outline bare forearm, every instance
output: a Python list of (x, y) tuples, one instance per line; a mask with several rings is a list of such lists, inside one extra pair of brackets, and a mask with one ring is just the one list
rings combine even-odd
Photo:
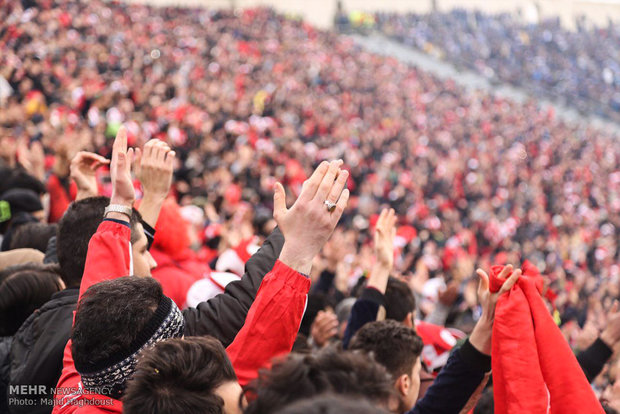
[(493, 325), (492, 320), (488, 319), (484, 314), (474, 328), (469, 338), (470, 344), (480, 352), (486, 355), (491, 355), (491, 347), (492, 327)]
[(143, 220), (152, 227), (155, 228), (161, 208), (165, 199), (165, 196), (159, 196), (148, 194), (146, 191), (143, 198), (138, 210), (141, 215)]
[(378, 262), (377, 261), (372, 268), (367, 284), (368, 287), (372, 287), (376, 289), (381, 293), (385, 293), (389, 277), (391, 271), (391, 267), (392, 266)]

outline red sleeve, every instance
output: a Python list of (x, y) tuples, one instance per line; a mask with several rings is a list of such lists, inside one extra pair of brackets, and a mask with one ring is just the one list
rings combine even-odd
[(265, 366), (276, 356), (290, 352), (296, 337), (306, 306), (307, 296), (310, 286), (310, 280), (278, 260), (269, 274), (263, 279), (255, 300), (248, 313), (244, 325), (227, 349), (228, 354), (238, 378), (240, 384), (244, 386), (256, 377), (259, 369)]
[(129, 226), (112, 221), (106, 220), (101, 223), (89, 243), (85, 267), (80, 288), (80, 298), (89, 287), (99, 282), (125, 276), (131, 275), (133, 271), (131, 252), (131, 245), (130, 241), (131, 233)]
[[(82, 278), (79, 297), (92, 285), (102, 281), (130, 275), (132, 270), (131, 259), (130, 226), (111, 221), (102, 221), (89, 243), (84, 274)], [(52, 414), (64, 414), (73, 413), (79, 407), (71, 400), (83, 398), (80, 392), (67, 392), (68, 389), (77, 389), (81, 384), (81, 378), (74, 366), (71, 351), (71, 339), (64, 348), (63, 361), (63, 370), (57, 385), (64, 392), (56, 394), (56, 402)]]

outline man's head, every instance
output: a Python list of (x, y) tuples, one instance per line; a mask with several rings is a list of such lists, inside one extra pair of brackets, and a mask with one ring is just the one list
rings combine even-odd
[[(102, 221), (105, 208), (110, 202), (107, 197), (91, 197), (72, 203), (60, 221), (57, 236), (57, 246), (58, 258), (63, 278), (68, 287), (79, 287), (84, 270), (89, 241)], [(132, 233), (131, 231), (132, 254), (134, 265), (134, 274), (138, 276), (150, 276), (150, 270), (154, 262), (147, 249), (147, 241), (140, 220), (139, 214), (135, 209), (131, 221)]]
[(165, 339), (183, 336), (184, 321), (181, 313), (173, 302), (164, 295), (160, 284), (154, 279), (128, 276), (95, 284), (86, 291), (79, 302), (72, 333), (72, 353), (77, 371), (81, 374), (83, 383), (86, 389), (99, 389), (104, 394), (117, 399), (122, 395), (127, 380), (134, 371), (139, 351)]
[(385, 293), (386, 311), (386, 319), (391, 319), (402, 323), (410, 327), (414, 327), (415, 306), (416, 308), (415, 298), (412, 291), (406, 283), (396, 278), (389, 278)]
[(50, 238), (56, 235), (57, 231), (57, 224), (48, 224), (36, 222), (32, 222), (20, 226), (15, 232), (11, 240), (10, 249), (31, 248), (38, 250), (45, 253)]
[(393, 377), (395, 387), (400, 399), (402, 411), (410, 410), (414, 405), (418, 395), (420, 383), (420, 371), (421, 367), (420, 356), (423, 346), (422, 341), (413, 329), (393, 320), (386, 320), (369, 323), (363, 326), (352, 339), (349, 346), (349, 350), (359, 350), (374, 356), (375, 360), (384, 366)]
[(152, 348), (144, 351), (137, 365), (133, 378), (129, 382), (123, 398), (124, 414), (152, 413), (165, 414), (183, 413), (188, 414), (241, 414), (242, 390), (223, 346), (217, 339), (210, 337), (189, 337), (166, 340), (157, 344)]
[(384, 368), (367, 355), (348, 352), (339, 352), (330, 348), (326, 348), (318, 353), (309, 355), (290, 354), (284, 359), (275, 363), (270, 370), (261, 372), (258, 379), (252, 384), (251, 391), (255, 398), (248, 406), (244, 414), (260, 414), (273, 413), (289, 404), (302, 399), (309, 398), (325, 393), (331, 393), (359, 399), (366, 399), (382, 407), (396, 410), (396, 399), (391, 377)]
[(12, 336), (32, 313), (50, 299), (53, 294), (63, 289), (64, 285), (59, 276), (52, 267), (36, 264), (28, 263), (3, 270), (0, 274), (0, 336)]

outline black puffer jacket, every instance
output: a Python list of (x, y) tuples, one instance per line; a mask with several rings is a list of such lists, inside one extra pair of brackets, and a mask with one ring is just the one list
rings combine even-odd
[[(47, 389), (55, 388), (62, 371), (63, 353), (66, 344), (70, 337), (73, 320), (73, 313), (76, 309), (79, 291), (76, 287), (55, 293), (50, 300), (32, 314), (23, 324), (14, 336), (10, 354), (10, 385), (45, 385)], [(49, 405), (36, 405), (34, 406), (10, 406), (10, 413), (51, 413), (53, 407)], [(47, 397), (43, 394), (36, 397)], [(53, 398), (50, 393), (47, 398)]]

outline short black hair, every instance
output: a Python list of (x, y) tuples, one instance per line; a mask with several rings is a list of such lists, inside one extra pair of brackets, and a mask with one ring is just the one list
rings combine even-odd
[(395, 395), (392, 379), (387, 370), (367, 355), (350, 352), (339, 351), (329, 346), (315, 354), (305, 355), (292, 353), (282, 360), (275, 362), (270, 370), (260, 370), (258, 379), (249, 386), (249, 391), (254, 398), (247, 407), (245, 414), (270, 414), (296, 401), (326, 393), (332, 393), (358, 399), (367, 399), (373, 402), (387, 407), (390, 401)]
[(21, 225), (15, 232), (11, 240), (10, 249), (29, 248), (38, 250), (44, 253), (46, 252), (49, 239), (56, 235), (58, 226), (55, 224), (48, 224), (36, 222), (32, 222)]
[(385, 320), (372, 322), (365, 325), (355, 334), (350, 343), (348, 349), (353, 351), (357, 350), (372, 354), (376, 361), (383, 365), (393, 377), (395, 379), (404, 374), (411, 375), (414, 364), (419, 357), (423, 347), (423, 343), (420, 337), (416, 334), (415, 330), (402, 324), (394, 320)]
[(41, 267), (35, 268), (26, 268), (22, 270), (15, 271), (9, 274), (4, 273), (0, 282), (0, 336), (10, 336), (14, 334), (25, 320), (37, 309), (50, 300), (51, 296), (62, 289), (62, 284), (60, 276), (49, 268), (39, 265)]
[(409, 286), (404, 282), (391, 276), (388, 281), (385, 293), (386, 313), (386, 319), (392, 319), (402, 323), (409, 313), (415, 313), (416, 304), (414, 295)]
[[(102, 221), (105, 208), (110, 202), (109, 198), (100, 196), (88, 198), (72, 203), (63, 216), (59, 223), (57, 235), (57, 254), (63, 279), (67, 287), (79, 287), (84, 270), (89, 241)], [(134, 213), (131, 220), (132, 232), (132, 242), (137, 241), (139, 234), (135, 231), (136, 225), (142, 219), (134, 208)]]
[(76, 366), (95, 365), (107, 360), (116, 354), (126, 351), (154, 314), (163, 296), (162, 288), (158, 281), (149, 277), (126, 276), (117, 279), (100, 282), (88, 288), (79, 301), (71, 337), (73, 358)]
[(6, 180), (0, 186), (0, 194), (15, 188), (19, 188), (31, 190), (40, 195), (46, 193), (46, 188), (43, 182), (31, 175), (26, 171), (20, 168), (12, 169), (6, 178)]
[(336, 395), (327, 394), (294, 403), (277, 412), (277, 414), (385, 414), (388, 412), (375, 406), (364, 400), (354, 400)]
[(213, 337), (190, 337), (186, 338), (173, 338), (158, 343), (153, 347), (144, 351), (136, 367), (135, 373), (128, 383), (123, 399), (123, 414), (149, 413), (166, 414), (184, 413), (189, 414), (219, 414), (223, 412), (224, 400), (213, 391), (224, 383), (237, 380), (233, 367), (221, 342)]

